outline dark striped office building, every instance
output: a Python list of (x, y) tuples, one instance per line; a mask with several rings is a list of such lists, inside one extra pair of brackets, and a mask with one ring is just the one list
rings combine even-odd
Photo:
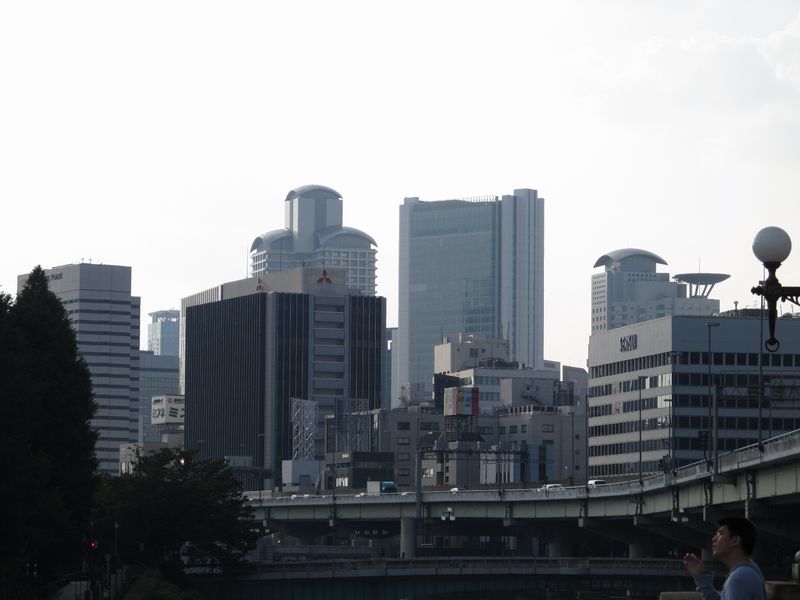
[(197, 450), (201, 459), (227, 459), (248, 489), (270, 489), (281, 484), (281, 461), (297, 458), (297, 424), (292, 421), (292, 399), (315, 401), (318, 427), (304, 430), (313, 436), (313, 458), (324, 460), (324, 417), (335, 412), (337, 403), (347, 399), (365, 399), (370, 409), (382, 407), (381, 388), (387, 317), (384, 297), (346, 295), (344, 268), (302, 268), (267, 274), (222, 285), (182, 300), (185, 325), (182, 338), (186, 421), (185, 440), (187, 448)]

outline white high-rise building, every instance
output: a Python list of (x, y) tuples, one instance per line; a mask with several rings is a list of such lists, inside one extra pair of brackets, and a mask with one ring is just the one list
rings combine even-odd
[(148, 351), (154, 352), (154, 355), (173, 356), (179, 356), (179, 331), (180, 311), (174, 309), (170, 310), (162, 310), (148, 313), (152, 320), (148, 325)]
[(511, 195), (437, 201), (422, 201), (417, 198), (406, 198), (400, 209), (399, 306), (399, 384), (421, 385), (426, 393), (432, 390), (434, 346), (446, 338), (454, 339), (461, 333), (508, 341), (510, 360), (536, 368), (543, 366), (544, 201), (533, 189), (518, 189)]
[(252, 276), (300, 267), (340, 267), (346, 269), (347, 289), (364, 295), (375, 295), (376, 265), (376, 243), (374, 239), (362, 231), (342, 225), (342, 196), (333, 189), (318, 185), (308, 185), (291, 190), (284, 201), (285, 227), (262, 234), (252, 242), (250, 253)]
[[(61, 266), (45, 270), (50, 290), (57, 295), (64, 305), (76, 334), (79, 352), (88, 365), (91, 376), (94, 399), (98, 406), (90, 426), (100, 434), (96, 443), (96, 453), (101, 471), (113, 475), (119, 474), (120, 444), (138, 441), (140, 297), (131, 296), (131, 267), (83, 263)], [(28, 276), (18, 276), (18, 291), (22, 289)]]
[(594, 267), (604, 267), (604, 272), (592, 274), (592, 313), (591, 332), (595, 333), (671, 315), (711, 315), (719, 313), (719, 301), (709, 297), (714, 285), (729, 278), (727, 274), (703, 273), (688, 273), (673, 276), (674, 282), (670, 282), (670, 274), (656, 272), (657, 264), (667, 265), (664, 259), (646, 250), (628, 248), (613, 251), (603, 255), (595, 262)]

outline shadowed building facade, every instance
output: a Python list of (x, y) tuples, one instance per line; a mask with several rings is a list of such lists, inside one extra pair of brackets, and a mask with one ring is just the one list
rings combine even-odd
[(324, 417), (335, 412), (337, 403), (350, 398), (365, 399), (369, 408), (381, 408), (382, 366), (385, 349), (385, 298), (347, 295), (344, 268), (321, 269), (305, 267), (225, 284), (182, 300), (182, 309), (185, 316), (185, 353), (186, 445), (204, 459), (229, 459), (248, 489), (269, 489), (281, 484), (281, 461), (295, 459), (292, 414), (292, 399), (315, 401), (318, 419), (313, 436), (313, 458), (324, 460)]

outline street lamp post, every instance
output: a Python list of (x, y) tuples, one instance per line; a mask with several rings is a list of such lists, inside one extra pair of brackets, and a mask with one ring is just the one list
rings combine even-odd
[(769, 337), (764, 343), (768, 352), (776, 352), (781, 345), (775, 335), (775, 328), (777, 313), (777, 300), (788, 301), (800, 306), (800, 286), (782, 286), (776, 275), (776, 271), (789, 255), (791, 251), (791, 240), (786, 232), (781, 228), (772, 226), (765, 228), (758, 232), (753, 242), (752, 248), (755, 255), (768, 271), (768, 278), (758, 286), (751, 289), (752, 293), (763, 297), (766, 301), (768, 309)]
[(575, 485), (575, 457), (576, 453), (575, 446), (575, 406), (573, 406), (570, 413), (571, 421), (571, 460), (569, 482), (571, 487)]
[(668, 466), (673, 470), (678, 467), (677, 454), (677, 438), (675, 432), (676, 422), (676, 387), (677, 371), (676, 366), (681, 363), (683, 352), (676, 351), (672, 351), (670, 355), (672, 368), (671, 379), (671, 390), (670, 413), (669, 419), (670, 429), (669, 434), (670, 440), (669, 445), (670, 453), (669, 451), (670, 460)]
[(712, 341), (711, 332), (713, 327), (720, 327), (720, 322), (707, 322), (706, 324), (708, 331), (708, 428), (712, 438), (711, 442), (712, 444), (713, 453), (709, 453), (713, 458), (713, 470), (717, 473), (717, 454), (718, 444), (717, 440), (718, 434), (717, 424), (718, 414), (718, 408), (716, 398), (716, 394), (714, 393), (712, 367), (713, 359), (711, 339)]
[(638, 378), (638, 420), (639, 440), (638, 447), (639, 453), (639, 482), (640, 486), (643, 486), (643, 464), (642, 431), (643, 427), (642, 422), (642, 389), (644, 384), (645, 378), (644, 376), (639, 376)]

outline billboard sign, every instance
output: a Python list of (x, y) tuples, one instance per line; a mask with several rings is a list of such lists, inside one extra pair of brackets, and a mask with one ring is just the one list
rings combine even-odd
[(480, 414), (479, 405), (479, 389), (476, 387), (467, 387), (465, 388), (445, 388), (444, 393), (444, 408), (443, 415), (448, 416), (465, 415), (472, 416), (476, 416)]
[(151, 422), (153, 425), (176, 424), (180, 424), (184, 423), (185, 411), (184, 396), (180, 395), (162, 395), (160, 396), (153, 396), (151, 402)]

